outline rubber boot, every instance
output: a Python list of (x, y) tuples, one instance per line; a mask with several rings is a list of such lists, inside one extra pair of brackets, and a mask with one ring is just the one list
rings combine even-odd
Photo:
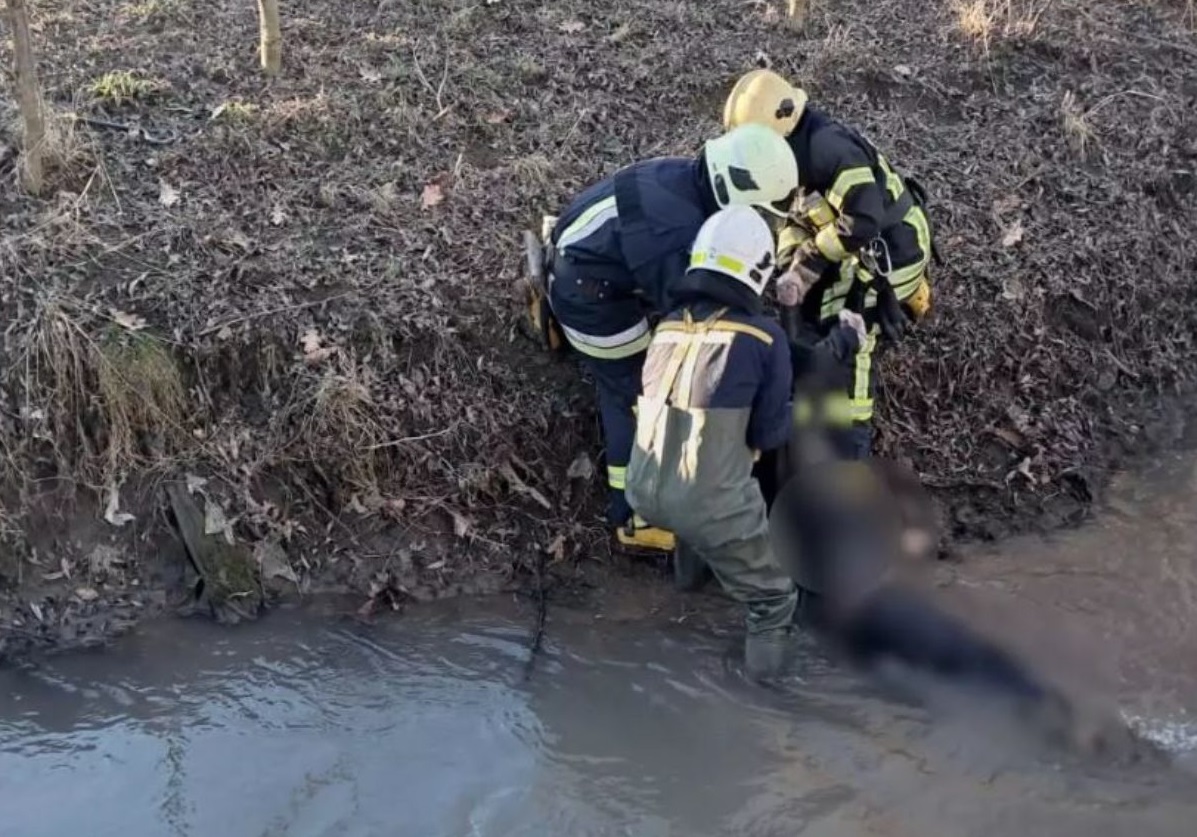
[(640, 516), (634, 516), (628, 523), (616, 529), (616, 536), (619, 543), (624, 547), (639, 551), (667, 552), (673, 552), (677, 544), (674, 534), (666, 530), (648, 525)]
[(696, 592), (702, 589), (713, 575), (709, 567), (697, 552), (683, 542), (679, 541), (673, 555), (674, 583), (675, 589), (684, 592)]
[(758, 682), (768, 682), (784, 676), (789, 670), (793, 636), (791, 628), (781, 628), (773, 630), (748, 634), (745, 640), (745, 674), (751, 680)]

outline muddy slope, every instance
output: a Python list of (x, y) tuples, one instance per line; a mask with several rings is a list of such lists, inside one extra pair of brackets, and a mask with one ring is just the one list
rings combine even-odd
[[(545, 363), (517, 334), (507, 287), (518, 271), (517, 234), (589, 181), (639, 157), (691, 151), (716, 131), (720, 102), (737, 74), (763, 61), (804, 82), (818, 105), (859, 125), (929, 187), (945, 265), (936, 272), (936, 318), (887, 363), (881, 425), (884, 451), (909, 457), (944, 500), (954, 536), (983, 536), (1082, 516), (1116, 456), (1152, 441), (1163, 399), (1191, 384), (1194, 308), (1197, 43), (1183, 3), (1047, 2), (818, 3), (803, 30), (788, 25), (781, 2), (563, 2), (432, 0), (350, 4), (297, 0), (284, 8), (284, 75), (267, 83), (256, 69), (254, 4), (173, 0), (102, 4), (41, 0), (33, 23), (47, 99), (58, 113), (102, 118), (137, 131), (56, 120), (54, 188), (40, 201), (18, 194), (6, 151), (0, 205), (2, 532), (8, 604), (0, 646), (55, 640), (78, 614), (111, 631), (112, 602), (126, 602), (129, 618), (167, 605), (160, 593), (170, 557), (163, 480), (187, 484), (212, 531), (248, 546), (265, 574), (303, 589), (350, 588), (385, 606), (467, 585), (495, 585), (606, 554), (598, 511), (598, 444), (590, 398), (567, 365)], [(15, 145), (8, 109), (0, 145)]]

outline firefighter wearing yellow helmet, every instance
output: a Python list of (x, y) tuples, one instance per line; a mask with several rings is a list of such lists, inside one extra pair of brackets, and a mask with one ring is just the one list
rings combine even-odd
[(783, 229), (779, 232), (779, 266), (787, 272), (778, 285), (782, 305), (800, 304), (800, 319), (824, 332), (838, 326), (840, 312), (846, 308), (863, 315), (869, 334), (845, 373), (845, 390), (836, 411), (841, 427), (835, 435), (840, 453), (851, 458), (868, 457), (871, 447), (876, 376), (874, 355), (879, 339), (892, 342), (901, 336), (909, 322), (921, 320), (930, 308), (931, 293), (928, 270), (933, 253), (932, 236), (921, 187), (896, 172), (875, 146), (858, 132), (808, 105), (806, 93), (773, 71), (757, 69), (741, 77), (726, 101), (723, 119), (726, 129), (752, 123), (767, 125), (785, 137), (798, 163), (800, 189)]

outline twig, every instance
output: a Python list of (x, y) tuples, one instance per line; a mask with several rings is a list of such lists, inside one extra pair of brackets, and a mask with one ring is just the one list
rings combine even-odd
[(536, 621), (529, 649), (529, 656), (525, 665), (524, 676), (525, 681), (530, 679), (534, 669), (536, 660), (542, 650), (547, 618), (547, 600), (545, 586), (545, 559), (546, 551), (538, 548), (535, 569), (537, 610)]
[(351, 295), (354, 291), (347, 291), (318, 300), (248, 314), (228, 320), (223, 323), (210, 327), (199, 332), (197, 336), (202, 337), (222, 330), (227, 327), (247, 321), (264, 317), (315, 307)]
[(413, 64), (420, 81), (425, 88), (433, 95), (438, 111), (433, 120), (439, 120), (451, 109), (443, 104), (443, 95), (449, 72), (449, 58), (446, 49), (445, 65), (439, 85), (434, 88), (424, 72), (414, 51), (413, 52)]
[(372, 445), (365, 448), (367, 450), (375, 450), (394, 447), (404, 444), (436, 438), (446, 435), (457, 429), (457, 423), (436, 432), (415, 436), (406, 437)]

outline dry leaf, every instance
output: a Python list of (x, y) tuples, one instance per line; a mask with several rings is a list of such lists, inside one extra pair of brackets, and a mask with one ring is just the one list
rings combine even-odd
[(1026, 295), (1025, 289), (1021, 280), (1016, 277), (1010, 277), (1002, 281), (1002, 297), (1008, 300), (1015, 301), (1023, 299)]
[(302, 348), (305, 354), (311, 354), (320, 350), (322, 345), (322, 338), (317, 330), (313, 328), (304, 332), (300, 339)]
[(424, 188), (422, 194), (422, 206), (426, 209), (439, 205), (444, 201), (444, 192), (442, 187), (436, 183), (429, 183)]
[(450, 513), (453, 519), (454, 529), (454, 533), (456, 537), (461, 538), (467, 537), (474, 528), (472, 520), (456, 512), (451, 510)]
[(179, 203), (181, 196), (178, 190), (169, 185), (165, 180), (160, 180), (160, 186), (159, 203), (166, 208), (172, 207)]
[(1013, 247), (1022, 241), (1024, 236), (1024, 227), (1021, 219), (1017, 219), (1007, 230), (1004, 235), (1002, 242), (1003, 246), (1007, 248)]
[(526, 494), (547, 510), (552, 510), (552, 505), (540, 492), (526, 484), (515, 472), (510, 463), (506, 463), (500, 468), (500, 472), (507, 481), (512, 489), (520, 493)]
[(586, 24), (580, 21), (575, 20), (563, 22), (559, 27), (560, 31), (571, 34), (581, 32), (586, 28)]
[(228, 236), (228, 241), (246, 252), (250, 252), (252, 245), (250, 239), (243, 233), (238, 230), (233, 230)]
[(187, 474), (185, 478), (188, 494), (194, 495), (208, 484), (208, 479), (194, 475)]
[(79, 587), (74, 592), (75, 596), (82, 602), (89, 602), (94, 601), (99, 598), (99, 594), (95, 589), (87, 587)]
[(607, 38), (614, 43), (621, 43), (629, 38), (635, 32), (632, 22), (624, 22)]
[(108, 497), (104, 515), (104, 519), (110, 524), (119, 528), (135, 520), (135, 516), (127, 513), (123, 513), (119, 511), (119, 488), (114, 482), (109, 484), (107, 489)]
[(235, 544), (231, 523), (227, 519), (221, 507), (214, 502), (208, 501), (205, 505), (204, 534), (209, 535), (223, 534), (226, 541), (230, 546)]
[(313, 365), (323, 362), (336, 352), (336, 347), (331, 346), (327, 347), (322, 346), (323, 339), (317, 330), (313, 328), (308, 330), (301, 336), (300, 341), (306, 363)]
[(557, 564), (564, 560), (565, 554), (565, 535), (558, 535), (551, 544), (547, 547), (546, 552), (552, 559), (552, 564)]
[(998, 438), (1015, 450), (1020, 450), (1025, 447), (1026, 441), (1022, 434), (1016, 431), (1005, 428), (994, 428), (991, 432)]
[(254, 548), (254, 557), (258, 565), (262, 580), (269, 580), (275, 578), (282, 578), (295, 584), (299, 585), (299, 577), (288, 560), (285, 552), (279, 544), (273, 541), (263, 541), (256, 544)]
[(115, 323), (131, 331), (138, 331), (146, 328), (147, 324), (146, 320), (141, 316), (131, 313), (115, 310), (111, 310), (111, 315)]
[(573, 461), (569, 467), (566, 475), (568, 479), (580, 479), (586, 481), (593, 479), (595, 468), (588, 455), (583, 451)]
[(109, 545), (97, 545), (87, 557), (89, 571), (93, 576), (108, 573), (124, 563), (124, 557), (116, 548)]

